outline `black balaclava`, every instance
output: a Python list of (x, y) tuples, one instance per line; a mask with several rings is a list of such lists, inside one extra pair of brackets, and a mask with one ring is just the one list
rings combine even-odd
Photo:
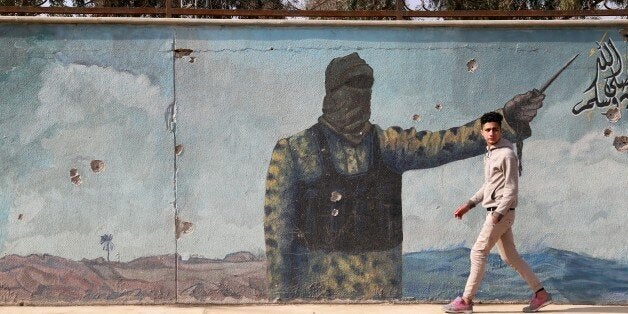
[(358, 145), (369, 132), (371, 125), (369, 121), (370, 115), (371, 89), (374, 81), (372, 68), (355, 52), (346, 56), (336, 58), (331, 61), (326, 70), (325, 85), (326, 93), (323, 103), (323, 114), (318, 121), (328, 127), (354, 145)]

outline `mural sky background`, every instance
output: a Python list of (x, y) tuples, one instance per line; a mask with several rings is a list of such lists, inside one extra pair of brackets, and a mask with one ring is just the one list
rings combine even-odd
[[(624, 262), (628, 261), (625, 180), (628, 175), (628, 156), (611, 146), (614, 135), (627, 135), (625, 102), (622, 107), (624, 118), (612, 126), (613, 136), (604, 138), (602, 131), (610, 125), (599, 107), (574, 117), (570, 108), (591, 96), (583, 94), (596, 74), (596, 41), (612, 38), (626, 61), (626, 45), (615, 28), (535, 29), (295, 27), (169, 27), (40, 25), (20, 26), (4, 24), (0, 57), (0, 86), (5, 92), (0, 97), (0, 161), (0, 251), (3, 255), (45, 253), (76, 259), (105, 256), (98, 242), (101, 234), (113, 233), (112, 259), (129, 260), (142, 256), (172, 253), (174, 249), (173, 134), (165, 127), (164, 114), (176, 96), (177, 141), (186, 147), (177, 161), (177, 207), (182, 218), (194, 223), (194, 231), (179, 238), (178, 251), (185, 258), (196, 255), (214, 258), (240, 250), (259, 252), (264, 246), (262, 229), (264, 184), (271, 151), (276, 141), (311, 126), (320, 115), (324, 93), (324, 70), (331, 59), (356, 51), (374, 70), (371, 122), (381, 126), (438, 130), (464, 124), (485, 112), (502, 107), (512, 96), (541, 86), (576, 53), (581, 54), (547, 91), (544, 106), (532, 123), (533, 136), (525, 141), (517, 223), (513, 229), (522, 252), (551, 247)], [(477, 157), (435, 168), (404, 173), (404, 252), (471, 246), (485, 213), (479, 207), (461, 221), (453, 219), (453, 209), (479, 189), (482, 178), (482, 158)], [(174, 66), (171, 51), (174, 39), (176, 48), (193, 49), (192, 55), (176, 59)], [(107, 166), (103, 173), (92, 173), (88, 165), (92, 159), (102, 159)], [(84, 182), (78, 187), (69, 181), (69, 169), (77, 168)], [(475, 58), (478, 70), (468, 73), (466, 63)], [(412, 119), (414, 114), (422, 115), (419, 122)]]

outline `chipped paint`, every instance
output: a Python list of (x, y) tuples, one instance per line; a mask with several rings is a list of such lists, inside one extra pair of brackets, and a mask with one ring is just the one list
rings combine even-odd
[(165, 119), (166, 126), (169, 131), (174, 133), (176, 128), (176, 111), (175, 104), (173, 101), (166, 109), (165, 113), (164, 114), (164, 121)]

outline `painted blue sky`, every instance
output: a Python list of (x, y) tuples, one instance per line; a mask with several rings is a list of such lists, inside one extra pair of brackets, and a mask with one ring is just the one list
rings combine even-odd
[[(603, 258), (624, 259), (628, 255), (625, 207), (625, 179), (628, 175), (628, 156), (612, 147), (612, 137), (603, 137), (602, 130), (610, 128), (614, 135), (627, 135), (625, 118), (611, 125), (598, 108), (575, 116), (570, 109), (578, 102), (591, 96), (583, 93), (596, 75), (596, 41), (612, 38), (626, 61), (626, 46), (615, 29), (588, 28), (540, 30), (427, 28), (225, 27), (183, 27), (4, 25), (0, 62), (0, 112), (2, 173), (0, 180), (0, 247), (2, 254), (47, 253), (77, 259), (104, 255), (98, 242), (100, 234), (113, 233), (116, 248), (113, 255), (123, 260), (174, 252), (173, 138), (163, 122), (166, 109), (176, 95), (177, 113), (177, 141), (186, 147), (178, 160), (177, 206), (183, 219), (194, 222), (194, 231), (178, 240), (180, 254), (220, 257), (233, 251), (263, 249), (263, 199), (266, 170), (275, 141), (309, 127), (320, 116), (324, 89), (324, 70), (331, 59), (357, 51), (375, 70), (371, 121), (380, 125), (435, 130), (461, 125), (490, 110), (499, 108), (514, 95), (539, 87), (573, 55), (581, 55), (546, 92), (547, 97), (532, 126), (533, 134), (524, 147), (524, 169), (515, 234), (524, 252), (549, 246)], [(481, 158), (477, 157), (432, 169), (404, 173), (404, 248), (406, 252), (471, 245), (485, 214), (478, 210), (462, 221), (453, 220), (452, 211), (478, 188), (481, 181)], [(192, 55), (173, 62), (171, 50), (173, 37), (177, 48), (194, 49)], [(98, 174), (89, 170), (89, 162), (94, 159), (105, 160), (106, 170)], [(76, 168), (83, 178), (79, 187), (70, 182), (69, 169)], [(475, 58), (478, 69), (469, 73), (466, 63)], [(422, 115), (419, 122), (411, 118), (416, 114)]]

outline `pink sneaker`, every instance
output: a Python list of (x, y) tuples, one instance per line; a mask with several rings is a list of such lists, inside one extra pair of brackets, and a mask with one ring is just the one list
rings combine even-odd
[(551, 297), (549, 293), (545, 293), (543, 298), (542, 298), (538, 292), (537, 293), (536, 292), (531, 300), (529, 305), (523, 308), (523, 312), (529, 313), (534, 312), (536, 312), (543, 307), (548, 305), (552, 303)]
[(456, 299), (452, 301), (448, 304), (443, 306), (443, 310), (447, 313), (458, 313), (471, 314), (473, 311), (473, 302), (470, 304), (465, 303), (465, 302), (461, 297), (457, 297)]

